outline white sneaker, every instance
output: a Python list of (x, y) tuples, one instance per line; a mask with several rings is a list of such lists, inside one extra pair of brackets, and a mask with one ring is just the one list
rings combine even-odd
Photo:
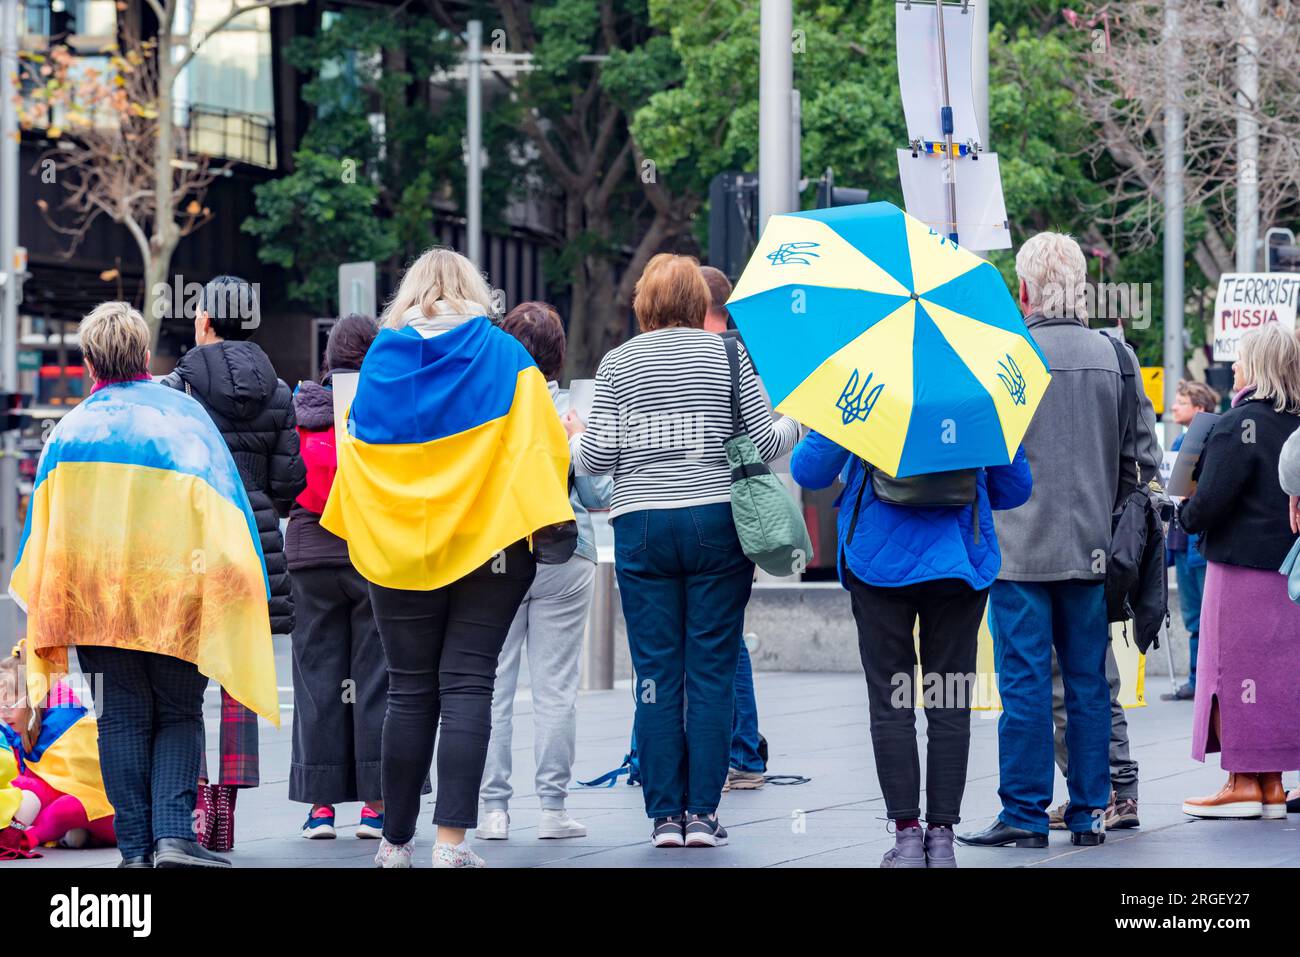
[[(87, 829), (81, 828), (75, 828), (70, 830), (57, 842), (59, 847), (73, 849), (79, 849), (85, 847), (89, 843), (90, 837), (90, 833)], [(1283, 813), (1279, 817), (1285, 817), (1285, 805), (1282, 805)]]
[(509, 836), (509, 827), (510, 821), (508, 812), (498, 809), (486, 811), (475, 833), (476, 837), (481, 840), (506, 840)]
[(436, 844), (433, 850), (432, 863), (433, 868), (485, 868), (487, 865), (485, 861), (471, 850), (463, 842), (459, 845), (454, 845), (443, 843)]
[(587, 828), (581, 823), (575, 820), (563, 809), (543, 809), (538, 828), (538, 839), (547, 839), (580, 838), (587, 836)]
[(379, 868), (412, 868), (411, 862), (413, 847), (413, 842), (398, 845), (394, 845), (384, 838), (381, 842), (375, 857), (375, 866)]

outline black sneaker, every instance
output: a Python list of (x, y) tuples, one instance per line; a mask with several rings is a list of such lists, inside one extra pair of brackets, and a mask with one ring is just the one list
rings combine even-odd
[(652, 834), (652, 846), (657, 847), (683, 847), (685, 842), (684, 837), (683, 819), (680, 815), (676, 817), (655, 818)]
[(1161, 700), (1168, 701), (1175, 701), (1194, 700), (1195, 696), (1195, 689), (1189, 684), (1184, 684), (1174, 691), (1161, 694)]
[(714, 847), (726, 845), (728, 841), (728, 834), (715, 813), (710, 815), (689, 814), (685, 828), (685, 847)]
[(153, 864), (155, 868), (228, 868), (232, 865), (229, 860), (212, 853), (194, 841), (174, 838), (163, 838), (155, 842)]

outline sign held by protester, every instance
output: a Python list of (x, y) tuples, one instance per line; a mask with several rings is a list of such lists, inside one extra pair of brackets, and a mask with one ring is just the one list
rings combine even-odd
[(331, 380), (336, 442), (341, 444), (347, 432), (347, 419), (350, 408), (357, 391), (360, 372), (341, 372), (333, 375)]
[(1168, 496), (1176, 500), (1184, 499), (1194, 493), (1196, 484), (1192, 479), (1193, 473), (1203, 451), (1210, 432), (1218, 419), (1219, 415), (1202, 411), (1196, 414), (1184, 435), (1183, 441), (1174, 461), (1165, 489)]
[(1213, 339), (1213, 353), (1215, 361), (1235, 361), (1240, 340), (1248, 332), (1273, 322), (1281, 322), (1288, 331), (1296, 329), (1297, 301), (1300, 296), (1300, 274), (1282, 273), (1225, 273), (1220, 278), (1215, 303)]

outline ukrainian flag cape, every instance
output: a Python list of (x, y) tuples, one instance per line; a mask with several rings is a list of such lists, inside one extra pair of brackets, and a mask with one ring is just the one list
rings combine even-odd
[(31, 751), (23, 750), (20, 734), (8, 726), (0, 724), (0, 730), (27, 769), (56, 790), (74, 797), (80, 801), (90, 821), (111, 816), (114, 812), (105, 791), (100, 768), (97, 738), (97, 723), (94, 714), (77, 700), (68, 689), (62, 688), (64, 699), (61, 703), (43, 710), (39, 735)]
[(347, 541), (352, 563), (369, 582), (394, 589), (431, 590), (448, 585), (488, 561), (497, 552), (542, 527), (574, 519), (567, 491), (569, 456), (565, 434), (541, 374), (520, 342), (480, 316), (428, 340), (412, 328), (382, 330), (365, 358), (338, 451), (338, 469), (320, 524)]
[(67, 646), (81, 644), (154, 652), (190, 661), (247, 707), (279, 725), (278, 702), (268, 609), (269, 587), (253, 514), (234, 462), (219, 432), (198, 402), (179, 391), (147, 380), (104, 386), (67, 414), (52, 432), (40, 458), (10, 588), (11, 595), (27, 613), (28, 687), (32, 700), (43, 700), (53, 676), (66, 672)]

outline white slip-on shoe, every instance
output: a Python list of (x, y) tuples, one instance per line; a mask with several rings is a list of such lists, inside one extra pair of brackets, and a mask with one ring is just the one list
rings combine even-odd
[(581, 838), (587, 836), (587, 830), (586, 826), (575, 820), (563, 809), (543, 809), (538, 827), (538, 839), (547, 839)]
[(383, 837), (375, 857), (375, 866), (379, 868), (412, 868), (412, 861), (413, 842), (397, 845), (391, 843)]
[(432, 862), (433, 868), (485, 868), (488, 864), (463, 842), (459, 845), (453, 845), (445, 843), (437, 843), (433, 849)]
[(476, 837), (481, 840), (508, 840), (510, 820), (508, 812), (504, 810), (496, 809), (487, 811), (483, 816), (475, 832)]

